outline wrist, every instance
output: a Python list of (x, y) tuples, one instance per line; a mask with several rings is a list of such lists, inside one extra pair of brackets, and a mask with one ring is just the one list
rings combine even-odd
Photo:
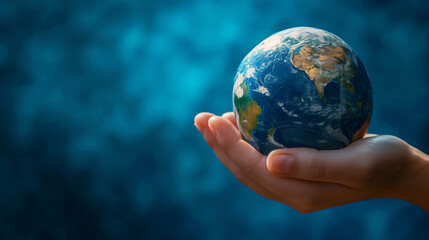
[(395, 188), (394, 193), (392, 197), (400, 199), (411, 202), (417, 205), (427, 211), (429, 211), (429, 156), (414, 148), (410, 146), (410, 150), (408, 156), (408, 158), (405, 162), (404, 166), (403, 173)]

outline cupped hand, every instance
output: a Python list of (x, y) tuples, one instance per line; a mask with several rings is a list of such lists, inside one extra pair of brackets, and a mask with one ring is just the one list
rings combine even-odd
[(223, 164), (227, 167), (238, 180), (257, 193), (267, 198), (286, 204), (300, 212), (307, 213), (349, 203), (373, 198), (386, 197), (399, 198), (413, 202), (428, 210), (427, 206), (418, 203), (426, 201), (427, 187), (422, 181), (428, 182), (427, 174), (428, 162), (425, 155), (398, 138), (391, 136), (384, 136), (368, 135), (345, 148), (338, 150), (321, 151), (307, 148), (290, 148), (274, 150), (267, 156), (263, 155), (243, 139), (236, 125), (234, 114), (230, 112), (218, 117), (210, 113), (200, 113), (195, 118), (195, 125)]

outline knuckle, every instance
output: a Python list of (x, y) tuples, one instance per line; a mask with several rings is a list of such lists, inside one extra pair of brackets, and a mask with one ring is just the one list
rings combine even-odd
[(204, 138), (207, 144), (208, 144), (213, 150), (216, 144), (216, 142), (213, 138), (213, 137), (207, 134), (207, 135), (204, 136)]
[(309, 173), (311, 178), (314, 179), (324, 179), (326, 176), (326, 169), (323, 163), (317, 159), (311, 156), (308, 156), (309, 162)]
[(398, 154), (405, 151), (404, 150), (408, 149), (407, 145), (404, 141), (397, 137), (389, 135), (381, 135), (376, 137), (368, 139), (369, 146), (374, 150), (378, 151), (382, 150), (383, 151), (391, 152), (397, 154)]

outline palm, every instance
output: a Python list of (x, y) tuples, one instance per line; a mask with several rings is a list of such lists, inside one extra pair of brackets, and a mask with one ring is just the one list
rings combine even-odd
[[(379, 137), (373, 137), (376, 135), (367, 135), (365, 139), (360, 140), (341, 150), (331, 151), (320, 151), (306, 148), (284, 149), (274, 151), (267, 156), (263, 155), (242, 139), (240, 132), (237, 128), (233, 113), (226, 113), (221, 118), (209, 113), (200, 113), (195, 119), (196, 126), (203, 134), (207, 142), (221, 161), (234, 175), (240, 182), (259, 194), (267, 198), (284, 203), (302, 212), (310, 212), (348, 203), (375, 197), (377, 193), (381, 193), (387, 182), (369, 185), (376, 174), (376, 169), (384, 167), (387, 158), (374, 155), (378, 147), (385, 145), (386, 140), (380, 141), (384, 144), (377, 143)], [(292, 155), (298, 159), (292, 166), (292, 173), (284, 174), (276, 172), (275, 155)], [(390, 162), (392, 171), (399, 171), (400, 161)], [(331, 163), (331, 168), (326, 168), (320, 164), (321, 160)], [(400, 141), (387, 144), (390, 149), (394, 145), (402, 145)], [(315, 159), (316, 154), (320, 159)], [(402, 150), (396, 148), (402, 154)], [(369, 187), (373, 189), (368, 191)]]

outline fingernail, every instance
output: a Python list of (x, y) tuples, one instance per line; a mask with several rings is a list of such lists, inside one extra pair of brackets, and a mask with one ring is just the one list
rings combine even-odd
[(275, 156), (274, 156), (270, 163), (270, 167), (271, 171), (278, 173), (284, 173), (286, 174), (291, 173), (291, 164), (293, 160), (293, 156), (289, 155), (277, 155)]

